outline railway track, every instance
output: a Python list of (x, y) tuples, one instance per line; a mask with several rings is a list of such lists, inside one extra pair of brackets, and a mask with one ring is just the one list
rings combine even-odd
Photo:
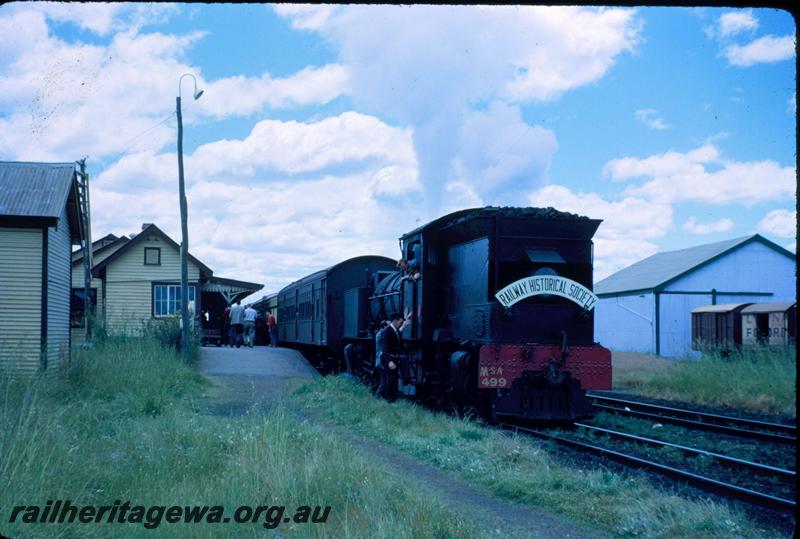
[[(585, 453), (601, 456), (624, 465), (639, 469), (643, 469), (685, 482), (700, 489), (731, 499), (752, 503), (775, 510), (784, 511), (796, 511), (796, 501), (732, 484), (703, 475), (597, 445), (559, 436), (543, 431), (501, 422), (500, 428), (545, 440)], [(640, 443), (670, 447), (695, 455), (704, 454), (728, 465), (751, 470), (784, 481), (795, 481), (795, 472), (731, 457), (715, 453), (660, 441), (583, 424), (578, 424), (581, 428), (594, 429), (612, 437), (622, 438)]]
[(796, 444), (796, 426), (753, 420), (652, 404), (605, 396), (592, 393), (586, 393), (597, 410), (609, 413), (658, 421), (694, 429), (716, 432), (738, 437), (783, 444)]

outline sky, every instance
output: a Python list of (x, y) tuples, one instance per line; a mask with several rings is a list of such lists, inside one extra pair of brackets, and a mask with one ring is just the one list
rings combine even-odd
[[(179, 243), (176, 97), (181, 94), (190, 252), (220, 276), (264, 284), (254, 300), (310, 273), (360, 254), (399, 257), (399, 236), (453, 210), (490, 205), (547, 206), (604, 220), (595, 237), (595, 282), (651, 254), (758, 233), (794, 252), (796, 233), (796, 115), (795, 22), (788, 12), (772, 9), (649, 7), (272, 5), (266, 4), (133, 4), (19, 2), (0, 5), (0, 161), (69, 162), (85, 157), (91, 175), (92, 236), (133, 234), (153, 222)], [(204, 95), (193, 101), (193, 82), (192, 74)]]

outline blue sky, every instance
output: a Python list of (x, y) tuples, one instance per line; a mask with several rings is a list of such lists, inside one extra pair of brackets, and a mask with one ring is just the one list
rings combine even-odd
[(270, 293), (301, 276), (351, 256), (370, 253), (397, 257), (397, 236), (451, 210), (484, 205), (547, 205), (605, 220), (595, 239), (597, 280), (651, 254), (759, 232), (780, 245), (794, 249), (796, 178), (795, 24), (789, 13), (772, 9), (404, 6), (356, 6), (39, 3), (19, 2), (0, 6), (0, 160), (70, 161), (86, 156), (92, 178), (93, 235), (128, 234), (151, 221), (179, 241), (175, 103), (180, 75), (194, 73), (205, 95), (193, 102), (190, 77), (182, 85), (191, 252), (222, 276), (259, 282)]

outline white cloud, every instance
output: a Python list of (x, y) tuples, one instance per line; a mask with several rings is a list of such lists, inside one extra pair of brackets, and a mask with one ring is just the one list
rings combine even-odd
[(718, 162), (719, 152), (713, 144), (706, 144), (701, 147), (686, 153), (671, 151), (641, 159), (630, 157), (617, 158), (610, 161), (604, 165), (603, 171), (606, 176), (610, 176), (613, 181), (621, 181), (646, 176), (653, 176), (660, 177), (703, 172), (702, 164)]
[(723, 38), (735, 35), (744, 32), (748, 32), (756, 30), (758, 26), (758, 20), (752, 15), (752, 10), (748, 9), (743, 11), (729, 12), (723, 14), (719, 17), (718, 26), (718, 34)]
[(758, 63), (772, 63), (786, 60), (793, 59), (795, 55), (795, 36), (789, 36), (777, 37), (769, 35), (757, 39), (746, 45), (730, 45), (725, 49), (724, 54), (730, 64), (739, 67), (748, 67)]
[(682, 225), (682, 230), (698, 235), (701, 235), (728, 231), (733, 228), (733, 221), (727, 218), (722, 218), (716, 221), (705, 223), (701, 223), (693, 216), (688, 218), (686, 222)]
[(758, 230), (763, 233), (783, 237), (796, 237), (797, 216), (796, 212), (782, 209), (777, 209), (769, 212), (765, 216), (758, 224)]
[(574, 193), (566, 187), (558, 185), (548, 185), (537, 190), (530, 197), (530, 205), (543, 207), (551, 206), (563, 211), (568, 211), (603, 221), (595, 236), (595, 282), (614, 272), (658, 251), (658, 246), (652, 241), (665, 235), (672, 225), (672, 208), (669, 204), (653, 203), (645, 199), (634, 197), (627, 197), (614, 201), (607, 200), (595, 193)]
[(327, 5), (287, 4), (279, 4), (274, 6), (274, 11), (280, 15), (291, 19), (292, 28), (298, 29), (315, 30), (321, 30), (328, 22), (335, 10), (337, 6)]
[[(397, 257), (397, 236), (416, 227), (421, 199), (410, 130), (389, 126), (371, 116), (351, 112), (309, 123), (267, 120), (259, 122), (245, 139), (221, 141), (203, 145), (185, 159), (191, 252), (220, 275), (263, 283), (269, 293), (306, 274), (358, 254), (382, 254)], [(180, 233), (177, 208), (177, 160), (172, 153), (141, 152), (125, 156), (97, 176), (93, 184), (93, 231), (98, 234), (113, 232), (126, 234), (139, 229), (142, 222), (153, 222), (177, 240)]]
[(612, 160), (604, 166), (604, 172), (615, 181), (649, 178), (644, 184), (627, 186), (624, 194), (664, 203), (684, 201), (697, 201), (715, 204), (739, 203), (748, 207), (759, 202), (784, 199), (795, 196), (796, 179), (794, 167), (785, 167), (771, 160), (746, 162), (740, 162), (723, 159), (715, 146), (708, 144), (684, 154), (672, 151), (642, 159), (627, 157)]
[(659, 117), (657, 109), (640, 109), (635, 111), (635, 115), (636, 119), (651, 129), (661, 130), (668, 129), (670, 126), (665, 122), (663, 118)]
[(46, 2), (22, 2), (16, 6), (12, 5), (10, 9), (15, 10), (35, 11), (44, 15), (50, 20), (62, 23), (69, 23), (100, 36), (104, 36), (114, 31), (137, 31), (147, 25), (164, 21), (178, 13), (179, 9), (178, 4), (166, 3), (134, 4), (120, 3), (114, 3)]
[[(80, 21), (82, 12), (98, 5), (55, 4), (54, 5), (20, 4), (0, 12), (0, 107), (6, 114), (0, 118), (0, 159), (68, 161), (88, 154), (94, 160), (126, 151), (146, 149), (156, 151), (175, 140), (175, 121), (161, 122), (173, 115), (179, 74), (195, 73), (206, 87), (202, 99), (184, 108), (186, 122), (191, 123), (206, 115), (215, 118), (252, 114), (268, 107), (279, 108), (328, 102), (348, 90), (347, 70), (337, 65), (309, 67), (285, 78), (271, 78), (268, 72), (260, 76), (204, 80), (199, 69), (186, 63), (185, 56), (205, 34), (198, 31), (182, 35), (137, 32), (136, 27), (109, 35), (106, 43), (65, 42), (52, 35), (46, 17), (72, 17)], [(144, 20), (169, 13), (169, 7), (148, 9), (141, 6), (126, 6), (120, 13), (100, 4), (97, 16), (112, 23), (91, 23), (98, 32), (114, 30), (118, 21)], [(146, 132), (146, 139), (137, 137)]]
[[(351, 95), (359, 110), (381, 115), (391, 121), (412, 127), (429, 217), (439, 213), (444, 185), (467, 183), (488, 203), (493, 203), (491, 188), (511, 184), (514, 179), (524, 178), (531, 188), (544, 179), (556, 144), (545, 129), (523, 122), (514, 108), (520, 104), (552, 100), (573, 89), (590, 84), (605, 76), (621, 55), (634, 51), (640, 39), (641, 25), (634, 10), (578, 7), (480, 6), (315, 6), (279, 5), (274, 9), (295, 27), (318, 32), (338, 53), (338, 62), (349, 70)], [(484, 149), (475, 145), (475, 135), (464, 135), (472, 124), (486, 122), (511, 150), (496, 165)], [(519, 143), (508, 144), (512, 135), (503, 133), (497, 120), (501, 115), (510, 119), (509, 132), (522, 134)], [(467, 175), (478, 172), (493, 174), (495, 179), (483, 186)], [(533, 146), (532, 141), (543, 141), (542, 146)]]
[(349, 72), (342, 66), (333, 64), (320, 67), (308, 67), (286, 78), (272, 79), (268, 72), (259, 77), (234, 76), (210, 82), (201, 81), (200, 85), (204, 90), (204, 95), (197, 103), (197, 113), (218, 118), (234, 115), (241, 116), (259, 112), (266, 106), (276, 109), (313, 104), (325, 104), (348, 92)]
[[(251, 177), (259, 170), (277, 170), (285, 174), (297, 174), (309, 172), (317, 172), (329, 167), (362, 163), (379, 160), (393, 166), (393, 181), (403, 185), (408, 189), (417, 187), (416, 168), (416, 158), (412, 145), (411, 130), (390, 127), (374, 117), (354, 112), (348, 112), (312, 123), (304, 123), (293, 121), (262, 120), (255, 125), (247, 138), (243, 140), (223, 140), (203, 145), (186, 161), (207, 176), (229, 173), (244, 177)], [(385, 184), (388, 180), (384, 177), (389, 171), (385, 166), (378, 169), (379, 183)]]
[(453, 160), (454, 183), (468, 185), (482, 198), (491, 204), (513, 204), (518, 200), (520, 191), (528, 192), (545, 178), (552, 157), (559, 148), (553, 131), (537, 126), (531, 126), (523, 121), (518, 107), (507, 105), (501, 102), (493, 102), (487, 111), (471, 111), (466, 113), (457, 136), (461, 154)]

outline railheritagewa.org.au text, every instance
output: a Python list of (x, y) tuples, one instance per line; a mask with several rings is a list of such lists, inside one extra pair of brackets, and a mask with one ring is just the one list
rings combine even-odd
[(258, 524), (268, 529), (273, 529), (283, 524), (322, 524), (326, 522), (331, 512), (331, 506), (300, 506), (288, 511), (286, 506), (274, 505), (241, 505), (230, 511), (219, 505), (136, 505), (128, 501), (115, 500), (112, 505), (75, 505), (69, 500), (48, 500), (45, 505), (18, 505), (12, 506), (7, 523), (40, 524), (58, 524), (71, 523), (117, 525), (140, 525), (148, 529), (154, 529), (165, 523), (170, 524), (186, 523), (193, 524), (205, 523), (210, 524)]

